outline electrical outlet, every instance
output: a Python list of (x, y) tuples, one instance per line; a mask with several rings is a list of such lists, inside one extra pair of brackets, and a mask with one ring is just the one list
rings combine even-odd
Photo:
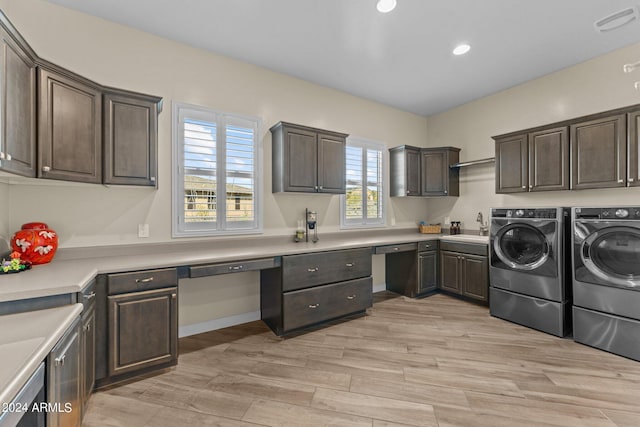
[(149, 224), (139, 224), (138, 227), (138, 237), (141, 238), (148, 238), (149, 236)]
[(444, 225), (450, 225), (451, 221), (449, 216), (445, 216), (444, 219)]
[(396, 225), (396, 221), (395, 217), (391, 217), (391, 226), (395, 226)]

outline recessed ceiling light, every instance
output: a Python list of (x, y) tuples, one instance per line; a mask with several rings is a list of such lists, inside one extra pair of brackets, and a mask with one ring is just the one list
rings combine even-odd
[(377, 3), (377, 10), (382, 13), (386, 13), (391, 11), (395, 8), (397, 3), (396, 0), (378, 0)]
[(467, 53), (471, 49), (470, 45), (466, 44), (460, 44), (454, 48), (453, 53), (455, 55), (462, 55)]

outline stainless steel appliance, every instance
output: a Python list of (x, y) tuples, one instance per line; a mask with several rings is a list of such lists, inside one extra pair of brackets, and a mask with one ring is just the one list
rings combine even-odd
[(571, 331), (571, 301), (570, 272), (569, 208), (492, 208), (491, 213), (490, 240), (490, 295), (489, 302), (491, 315), (562, 337)]
[(572, 208), (573, 250), (573, 287), (574, 301), (573, 316), (575, 341), (640, 361), (640, 207), (619, 207), (603, 208)]

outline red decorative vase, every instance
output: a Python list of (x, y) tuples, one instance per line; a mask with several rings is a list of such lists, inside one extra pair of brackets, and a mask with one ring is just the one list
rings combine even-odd
[(23, 224), (20, 230), (16, 232), (11, 240), (13, 250), (19, 252), (21, 260), (30, 262), (35, 265), (49, 263), (53, 258), (58, 247), (58, 237), (56, 232), (50, 229), (47, 224), (38, 222), (29, 223)]

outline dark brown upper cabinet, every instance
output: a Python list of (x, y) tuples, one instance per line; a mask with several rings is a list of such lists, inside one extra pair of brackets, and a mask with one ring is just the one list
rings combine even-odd
[(421, 194), (424, 196), (459, 196), (459, 169), (449, 167), (458, 162), (460, 149), (452, 147), (443, 147), (441, 148), (425, 148), (421, 149)]
[(119, 91), (104, 92), (103, 99), (104, 127), (104, 183), (147, 186), (157, 186), (157, 117), (160, 98)]
[(415, 196), (421, 196), (421, 157), (420, 148), (405, 145), (389, 149), (390, 161), (390, 193), (391, 197)]
[(40, 59), (0, 10), (0, 132), (0, 170), (25, 176), (90, 183), (119, 184), (157, 186), (157, 116), (162, 105), (161, 98), (103, 86), (48, 61)]
[(495, 138), (496, 150), (496, 193), (509, 193), (533, 191), (545, 191), (569, 189), (569, 143), (567, 126), (542, 129), (528, 133), (523, 133)]
[(284, 122), (279, 122), (270, 129), (272, 134), (272, 192), (294, 192), (344, 194), (346, 189), (345, 174), (345, 155), (346, 139), (348, 135)]
[(0, 170), (35, 178), (36, 170), (36, 70), (32, 50), (20, 39), (16, 40), (4, 27), (10, 25), (0, 16), (0, 39), (2, 51), (0, 55), (0, 126)]
[(639, 165), (640, 159), (639, 155), (640, 149), (640, 109), (632, 112), (628, 113), (627, 117), (628, 137), (628, 155), (627, 178), (627, 186), (640, 186), (640, 169)]
[(626, 142), (626, 118), (624, 114), (617, 114), (609, 116), (575, 123), (570, 126), (571, 138), (572, 168), (572, 189), (585, 189), (611, 187), (626, 187), (626, 166), (627, 161)]
[(39, 78), (38, 99), (39, 120), (38, 147), (38, 177), (90, 183), (102, 183), (102, 95), (100, 88), (79, 80), (70, 78), (55, 70), (38, 67)]

